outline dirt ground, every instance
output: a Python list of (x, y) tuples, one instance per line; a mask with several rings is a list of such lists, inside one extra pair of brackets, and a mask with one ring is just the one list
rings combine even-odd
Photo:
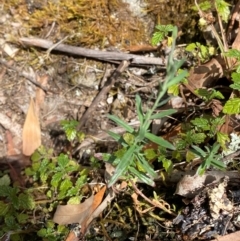
[[(19, 41), (20, 37), (40, 37), (58, 42), (65, 38), (64, 33), (68, 38), (62, 42), (75, 44), (77, 38), (87, 47), (90, 43), (86, 38), (89, 27), (86, 23), (91, 17), (82, 17), (82, 28), (86, 34), (80, 32), (72, 34), (71, 31), (76, 31), (76, 25), (73, 20), (64, 20), (62, 16), (64, 13), (59, 12), (60, 18), (55, 12), (54, 2), (41, 1), (10, 1), (1, 4), (0, 34), (1, 46), (1, 116), (0, 120), (1, 128), (1, 141), (0, 146), (1, 156), (18, 155), (22, 153), (22, 130), (30, 101), (30, 98), (36, 98), (39, 82), (44, 92), (41, 101), (39, 115), (41, 131), (42, 144), (50, 147), (54, 146), (50, 134), (59, 132), (59, 121), (65, 119), (72, 119), (79, 120), (109, 76), (117, 66), (113, 64), (79, 57), (57, 52), (49, 53), (43, 50), (25, 46)], [(102, 19), (99, 35), (91, 35), (95, 41), (90, 48), (101, 49), (105, 51), (121, 51), (128, 52), (127, 48), (132, 50), (137, 45), (147, 45), (154, 28), (157, 15), (149, 14), (146, 10), (147, 6), (151, 6), (153, 2), (148, 5), (144, 2), (130, 1), (116, 4), (103, 1), (99, 6), (93, 2), (92, 6), (96, 12), (100, 10), (103, 15), (108, 12), (115, 23)], [(151, 68), (147, 65), (142, 68), (129, 68), (127, 73), (120, 79), (114, 89), (102, 100), (89, 118), (84, 128), (85, 132), (92, 135), (97, 133), (101, 130), (112, 127), (106, 117), (107, 112), (125, 117), (127, 121), (134, 121), (134, 93), (146, 85), (142, 95), (146, 97), (155, 93), (150, 83), (153, 79), (158, 77), (157, 73), (151, 75)], [(93, 28), (98, 26), (94, 26), (101, 16), (97, 16), (89, 25)], [(131, 23), (130, 32), (124, 24), (123, 19)], [(9, 151), (8, 142), (13, 142), (14, 147)], [(173, 12), (179, 6), (171, 4)], [(111, 28), (118, 26), (118, 30), (108, 29), (110, 23)], [(106, 39), (104, 29), (111, 38)], [(170, 19), (171, 11), (165, 16)], [(48, 12), (45, 8), (50, 8), (52, 15)], [(59, 2), (59, 8), (65, 5)], [(70, 2), (66, 7), (72, 8)], [(116, 39), (115, 33), (121, 38)], [(149, 7), (149, 12), (154, 11)], [(83, 34), (83, 40), (80, 39)]]

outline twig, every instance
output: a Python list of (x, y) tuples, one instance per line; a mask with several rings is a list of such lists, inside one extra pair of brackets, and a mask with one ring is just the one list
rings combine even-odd
[[(95, 50), (79, 47), (63, 44), (57, 44), (53, 50), (59, 51), (70, 54), (79, 56), (83, 56), (100, 60), (113, 63), (121, 63), (121, 61), (126, 60), (132, 60), (130, 64), (147, 65), (157, 65), (166, 66), (161, 58), (155, 58), (142, 56), (138, 55), (123, 53), (114, 52), (106, 51)], [(23, 45), (32, 46), (38, 47), (46, 49), (53, 47), (53, 43), (54, 42), (43, 39), (37, 38), (20, 38), (19, 40)]]
[(84, 113), (79, 122), (80, 122), (77, 128), (78, 128), (78, 130), (85, 125), (85, 121), (86, 122), (88, 118), (102, 99), (110, 90), (113, 85), (121, 74), (121, 73), (125, 71), (125, 69), (129, 66), (130, 62), (125, 60), (126, 61), (122, 61), (122, 62), (119, 66), (113, 73), (110, 77), (106, 82), (104, 86), (98, 94), (94, 99), (92, 103), (85, 113)]
[(220, 160), (222, 162), (224, 162), (230, 159), (232, 159), (237, 156), (240, 155), (240, 150), (239, 150), (235, 152), (227, 155)]
[(159, 202), (154, 202), (147, 197), (140, 191), (132, 180), (130, 180), (131, 183), (135, 192), (143, 198), (145, 199), (143, 200), (145, 200), (152, 205), (154, 206), (152, 207), (157, 207), (170, 214), (174, 216), (176, 216), (176, 214), (172, 212), (172, 211), (168, 209), (163, 205)]

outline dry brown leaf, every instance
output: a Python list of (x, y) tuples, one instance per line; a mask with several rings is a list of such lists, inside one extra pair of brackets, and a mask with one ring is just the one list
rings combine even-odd
[(176, 194), (183, 196), (183, 197), (192, 198), (200, 192), (204, 187), (206, 183), (207, 175), (206, 176), (205, 174), (201, 176), (197, 175), (192, 176), (190, 175), (186, 175), (178, 182), (177, 187), (175, 193)]
[(91, 215), (94, 211), (99, 205), (102, 201), (102, 199), (106, 189), (105, 185), (95, 196), (93, 195), (84, 201), (83, 203), (75, 205), (60, 205), (58, 206), (53, 218), (53, 222), (64, 225), (69, 224), (75, 223), (79, 223), (80, 226), (81, 224), (81, 230), (83, 234), (86, 229), (86, 225), (88, 220), (91, 216)]
[(217, 239), (211, 240), (214, 241), (234, 241), (232, 240), (236, 241), (240, 241), (240, 231), (233, 233), (220, 237), (220, 235)]
[(23, 154), (27, 156), (28, 156), (32, 155), (35, 150), (41, 145), (41, 133), (40, 124), (37, 116), (36, 113), (33, 99), (31, 99), (28, 111), (23, 128), (22, 140), (23, 142)]
[(79, 240), (78, 236), (77, 238), (74, 232), (72, 230), (68, 235), (68, 237), (64, 240), (67, 241), (79, 241)]
[(198, 88), (207, 87), (212, 87), (219, 78), (223, 77), (224, 73), (224, 63), (221, 57), (217, 57), (212, 59), (208, 62), (202, 65), (195, 67), (190, 71), (188, 79), (189, 84), (194, 90)]

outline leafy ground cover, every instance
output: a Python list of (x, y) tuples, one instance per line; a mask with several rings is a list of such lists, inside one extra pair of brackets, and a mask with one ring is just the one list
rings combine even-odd
[[(1, 109), (0, 116), (1, 132), (0, 187), (0, 240), (180, 240), (220, 240), (237, 239), (239, 227), (239, 183), (240, 179), (238, 159), (240, 154), (239, 121), (240, 106), (239, 87), (239, 70), (240, 52), (238, 31), (240, 2), (226, 2), (222, 0), (196, 2), (189, 6), (196, 21), (198, 41), (183, 42), (186, 27), (173, 22), (166, 24), (154, 22), (155, 30), (148, 28), (152, 15), (148, 19), (148, 12), (154, 12), (150, 2), (141, 9), (123, 1), (79, 1), (39, 2), (11, 1), (2, 4), (1, 33)], [(181, 9), (180, 5), (170, 1), (173, 9)]]

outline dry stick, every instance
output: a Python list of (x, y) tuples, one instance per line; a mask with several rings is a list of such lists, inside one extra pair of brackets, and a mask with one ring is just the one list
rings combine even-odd
[[(145, 65), (160, 65), (164, 67), (166, 66), (161, 58), (155, 58), (142, 56), (138, 55), (123, 53), (114, 52), (106, 51), (95, 50), (79, 47), (63, 44), (58, 44), (55, 47), (52, 41), (44, 40), (46, 39), (34, 38), (20, 38), (19, 40), (23, 45), (32, 46), (59, 51), (74, 55), (87, 57), (97, 59), (103, 61), (114, 63), (121, 63), (121, 61), (126, 60), (132, 60), (130, 64)], [(52, 49), (51, 48), (54, 46), (54, 48)]]
[(104, 86), (95, 98), (90, 106), (85, 113), (84, 113), (79, 122), (80, 122), (77, 128), (80, 129), (84, 126), (88, 118), (91, 114), (95, 108), (106, 94), (108, 93), (113, 85), (121, 74), (121, 73), (125, 71), (125, 69), (129, 66), (130, 62), (131, 61), (128, 61), (124, 60), (113, 73), (110, 77), (106, 82)]
[(130, 180), (130, 181), (135, 192), (139, 195), (154, 207), (157, 207), (170, 214), (174, 216), (178, 216), (175, 213), (168, 209), (162, 204), (159, 202), (155, 202), (151, 200), (142, 193), (137, 187), (134, 182), (135, 181)]

